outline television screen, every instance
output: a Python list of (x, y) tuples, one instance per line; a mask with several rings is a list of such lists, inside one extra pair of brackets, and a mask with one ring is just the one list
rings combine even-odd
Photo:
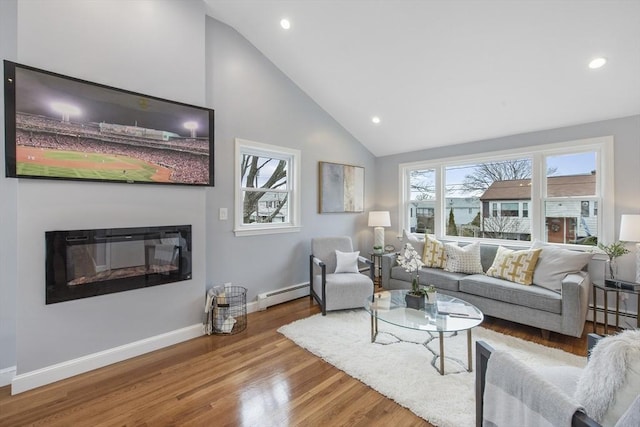
[(167, 100), (61, 75), (4, 60), (5, 86), (5, 142), (6, 176), (21, 178), (56, 179), (132, 183), (213, 186), (214, 110)]

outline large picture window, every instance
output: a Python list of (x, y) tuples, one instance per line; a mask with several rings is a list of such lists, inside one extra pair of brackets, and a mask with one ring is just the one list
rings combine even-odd
[(441, 159), (434, 162), (415, 163), (399, 165), (403, 184), (402, 198), (401, 227), (414, 232), (435, 234), (440, 237), (455, 237), (483, 239), (529, 241), (536, 239), (552, 243), (596, 245), (599, 239), (606, 241), (613, 239), (613, 174), (613, 141), (611, 136), (593, 139), (546, 145), (525, 149), (492, 153), (485, 160), (479, 156)]
[(299, 231), (299, 198), (297, 192), (299, 177), (300, 151), (240, 139), (236, 139), (236, 162), (235, 231), (236, 235), (266, 234)]

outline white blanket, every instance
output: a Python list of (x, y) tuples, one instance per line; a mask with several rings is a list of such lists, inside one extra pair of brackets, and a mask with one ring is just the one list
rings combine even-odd
[(543, 427), (547, 426), (570, 427), (573, 414), (582, 407), (566, 395), (556, 386), (546, 381), (532, 369), (520, 362), (504, 351), (494, 351), (488, 361), (484, 395), (483, 416), (483, 427), (508, 427), (512, 426), (527, 427)]

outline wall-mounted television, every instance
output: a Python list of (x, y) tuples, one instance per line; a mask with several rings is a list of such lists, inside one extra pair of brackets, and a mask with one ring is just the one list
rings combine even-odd
[(6, 177), (62, 180), (207, 186), (214, 186), (214, 110), (155, 97), (70, 77), (4, 60)]

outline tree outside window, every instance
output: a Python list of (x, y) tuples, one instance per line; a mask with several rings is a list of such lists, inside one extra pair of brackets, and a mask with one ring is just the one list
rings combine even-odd
[(247, 235), (295, 231), (299, 231), (299, 201), (295, 190), (298, 186), (299, 176), (299, 151), (255, 142), (236, 139), (236, 160), (238, 164), (236, 176), (236, 204), (235, 227), (236, 235)]

